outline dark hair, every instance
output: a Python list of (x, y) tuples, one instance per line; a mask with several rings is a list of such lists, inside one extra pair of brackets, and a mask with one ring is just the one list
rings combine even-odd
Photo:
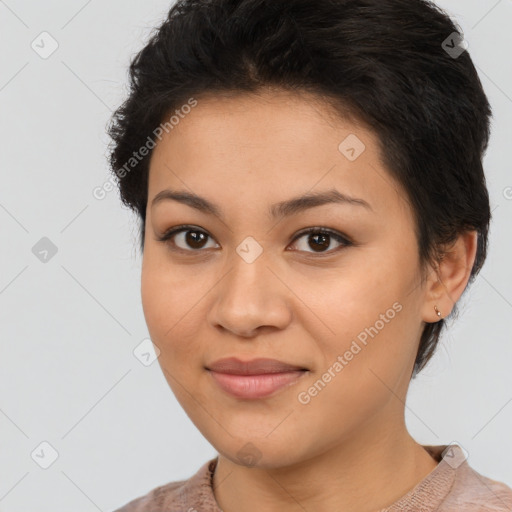
[[(172, 112), (202, 95), (253, 93), (267, 87), (309, 93), (331, 105), (337, 114), (366, 124), (378, 137), (383, 162), (392, 176), (404, 189), (413, 211), (423, 280), (428, 263), (436, 264), (442, 256), (442, 248), (456, 240), (459, 234), (469, 230), (478, 231), (478, 249), (468, 284), (473, 281), (485, 261), (491, 214), (482, 161), (489, 140), (491, 109), (472, 61), (462, 42), (462, 32), (442, 10), (428, 0), (178, 0), (161, 26), (151, 35), (148, 44), (130, 61), (130, 94), (113, 116), (108, 131), (111, 138), (110, 164), (118, 183), (122, 202), (136, 212), (140, 219), (140, 248), (144, 251), (144, 243), (150, 152), (128, 171), (127, 165), (136, 150), (150, 143), (151, 137)], [(412, 374), (413, 379), (432, 357), (445, 320), (425, 325)]]

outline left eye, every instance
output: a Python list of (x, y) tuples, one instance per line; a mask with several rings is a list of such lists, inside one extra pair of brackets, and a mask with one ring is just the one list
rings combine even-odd
[[(299, 240), (302, 238), (307, 237), (307, 243), (297, 250), (301, 251), (308, 252), (304, 247), (307, 245), (308, 247), (313, 249), (313, 252), (319, 253), (332, 252), (351, 245), (351, 242), (346, 238), (337, 232), (330, 230), (319, 228), (310, 228), (297, 236), (293, 241)], [(337, 249), (329, 250), (330, 251), (322, 250), (329, 247), (332, 239), (336, 240), (341, 245)]]
[[(306, 246), (313, 250), (313, 253), (329, 253), (334, 252), (344, 247), (352, 246), (352, 242), (338, 232), (323, 228), (309, 228), (300, 233), (293, 239), (292, 244), (296, 244), (296, 241), (307, 237), (307, 242), (301, 246), (299, 243), (299, 249), (293, 249), (303, 252), (308, 252)], [(157, 238), (158, 241), (165, 242), (170, 246), (171, 250), (180, 250), (186, 252), (200, 252), (201, 249), (208, 248), (207, 243), (208, 239), (214, 240), (209, 234), (202, 230), (191, 226), (182, 226), (171, 229)], [(332, 250), (327, 250), (331, 244), (333, 238), (340, 246)], [(215, 243), (214, 246), (209, 248), (215, 248)]]

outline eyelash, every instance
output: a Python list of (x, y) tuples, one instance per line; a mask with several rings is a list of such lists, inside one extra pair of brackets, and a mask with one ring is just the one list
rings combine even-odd
[[(295, 251), (296, 252), (304, 252), (320, 257), (324, 256), (329, 256), (340, 251), (342, 249), (355, 245), (349, 238), (336, 231), (326, 228), (316, 227), (312, 227), (299, 232), (292, 240), (291, 243), (295, 243), (299, 239), (306, 235), (314, 233), (315, 234), (329, 235), (342, 245), (338, 248), (322, 252)], [(205, 251), (202, 249), (192, 249), (188, 250), (177, 247), (171, 239), (176, 235), (182, 232), (192, 231), (205, 234), (209, 238), (214, 239), (207, 232), (194, 226), (188, 225), (182, 225), (170, 229), (160, 236), (157, 236), (157, 241), (168, 244), (169, 249), (175, 252), (188, 253), (200, 253)]]

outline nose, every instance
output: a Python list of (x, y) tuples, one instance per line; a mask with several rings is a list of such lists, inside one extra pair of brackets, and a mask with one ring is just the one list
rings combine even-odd
[(251, 338), (265, 331), (284, 329), (292, 320), (291, 303), (291, 292), (279, 277), (279, 271), (273, 267), (263, 255), (250, 263), (246, 261), (235, 252), (230, 261), (231, 265), (227, 274), (212, 291), (215, 295), (210, 309), (208, 313), (208, 321), (216, 328), (226, 331), (243, 338)]

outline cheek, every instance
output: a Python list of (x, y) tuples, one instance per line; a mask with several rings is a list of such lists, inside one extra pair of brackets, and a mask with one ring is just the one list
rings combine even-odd
[(152, 341), (160, 350), (158, 361), (164, 377), (177, 400), (185, 410), (189, 411), (195, 407), (195, 402), (191, 398), (191, 392), (194, 388), (195, 372), (191, 372), (191, 363), (197, 360), (199, 350), (197, 346), (199, 336), (194, 336), (194, 331), (189, 333), (188, 329), (194, 329), (193, 316), (188, 305), (195, 303), (183, 297), (183, 293), (177, 292), (179, 289), (170, 277), (168, 270), (156, 270), (147, 259), (143, 266), (141, 278), (141, 297), (146, 324)]
[(331, 388), (324, 398), (342, 401), (345, 407), (365, 403), (376, 403), (380, 400), (385, 400), (390, 393), (389, 389), (394, 389), (404, 381), (404, 374), (408, 376), (414, 360), (418, 342), (418, 316), (416, 300), (416, 294), (411, 293), (411, 287), (403, 276), (408, 274), (404, 267), (400, 276), (392, 280), (382, 267), (376, 272), (370, 271), (352, 276), (345, 281), (340, 281), (338, 286), (333, 286), (325, 289), (324, 308), (318, 306), (334, 334), (315, 339), (323, 354), (322, 366), (317, 377), (330, 382), (324, 389)]
[(154, 342), (158, 341), (152, 337), (155, 336), (162, 342), (162, 332), (171, 328), (171, 318), (166, 314), (174, 308), (170, 308), (169, 299), (173, 295), (169, 293), (169, 288), (161, 278), (162, 274), (151, 265), (145, 255), (141, 277), (141, 297), (145, 320)]
[(150, 244), (145, 252), (141, 272), (141, 296), (143, 308), (148, 327), (159, 332), (169, 330), (177, 321), (186, 301), (186, 295), (188, 288), (178, 279), (179, 273), (161, 254), (159, 250)]
[(403, 308), (384, 326), (374, 319), (370, 322), (370, 317), (350, 318), (351, 327), (341, 325), (342, 319), (340, 319), (340, 336), (323, 340), (325, 358), (325, 362), (308, 383), (297, 390), (296, 399), (302, 404), (309, 403), (298, 407), (298, 411), (303, 411), (313, 423), (319, 418), (317, 428), (324, 433), (326, 439), (337, 439), (343, 431), (346, 435), (358, 428), (366, 421), (390, 407), (397, 410), (402, 406), (399, 397), (404, 398), (408, 383), (414, 353), (412, 340), (408, 340), (402, 328), (408, 321), (399, 315), (407, 315)]
[(167, 368), (173, 368), (173, 372), (186, 360), (192, 361), (193, 355), (197, 360), (199, 339), (197, 331), (200, 327), (197, 317), (201, 287), (187, 285), (193, 277), (184, 277), (170, 267), (158, 263), (153, 259), (145, 256), (142, 268), (141, 281), (141, 297), (145, 320), (152, 340), (159, 348), (161, 352), (159, 360)]

